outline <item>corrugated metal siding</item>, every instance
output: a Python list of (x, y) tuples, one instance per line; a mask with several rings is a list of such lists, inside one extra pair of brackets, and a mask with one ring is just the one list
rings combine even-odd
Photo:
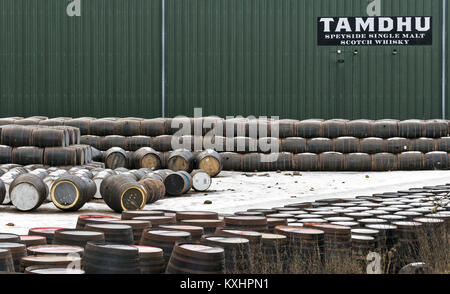
[[(194, 107), (202, 107), (205, 115), (273, 115), (299, 119), (315, 117), (328, 118), (435, 118), (441, 116), (441, 0), (382, 0), (382, 15), (433, 15), (433, 46), (428, 47), (344, 47), (345, 64), (337, 64), (337, 47), (317, 47), (316, 18), (320, 16), (365, 16), (368, 0), (166, 0), (166, 107), (168, 116), (183, 114), (192, 116)], [(56, 0), (0, 0), (0, 115), (97, 116), (133, 116), (152, 117), (161, 115), (161, 0), (82, 0), (82, 16), (70, 18), (65, 13), (68, 1)], [(396, 57), (391, 54), (394, 48), (400, 52)], [(352, 55), (355, 49), (359, 50), (359, 55)], [(450, 115), (450, 101), (447, 108)]]
[[(382, 0), (382, 15), (389, 16), (433, 16), (434, 38), (433, 47), (343, 47), (346, 63), (338, 65), (335, 47), (317, 47), (316, 19), (320, 16), (365, 16), (368, 0), (184, 0), (167, 0), (168, 6), (166, 18), (167, 32), (167, 107), (169, 115), (192, 114), (193, 107), (202, 107), (205, 115), (277, 115), (290, 118), (331, 117), (352, 118), (424, 118), (441, 117), (441, 43), (440, 38), (441, 0)], [(396, 57), (391, 53), (394, 48), (400, 52)], [(359, 50), (359, 55), (352, 55), (355, 49)]]
[(21, 115), (76, 116), (159, 116), (161, 107), (161, 61), (161, 8), (159, 0), (96, 0), (82, 1), (82, 17), (67, 17), (66, 7), (69, 2), (60, 0), (0, 0), (0, 72), (1, 116)]

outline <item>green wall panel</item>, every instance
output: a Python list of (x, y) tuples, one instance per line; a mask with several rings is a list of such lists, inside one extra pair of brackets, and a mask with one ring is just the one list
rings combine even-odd
[(133, 115), (150, 117), (159, 115), (161, 110), (161, 11), (160, 0), (82, 0), (81, 17), (69, 17), (66, 13), (67, 0), (0, 0), (0, 92), (1, 96), (0, 115), (5, 116), (20, 115), (24, 116), (38, 114), (52, 116), (125, 116)]

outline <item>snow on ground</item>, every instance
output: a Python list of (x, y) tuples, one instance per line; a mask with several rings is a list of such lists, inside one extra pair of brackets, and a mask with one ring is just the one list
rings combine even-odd
[[(428, 185), (436, 185), (450, 183), (450, 171), (397, 171), (393, 172), (304, 172), (294, 176), (292, 172), (272, 173), (253, 173), (249, 174), (233, 172), (222, 172), (219, 177), (215, 178), (209, 191), (200, 193), (190, 193), (185, 197), (165, 199), (146, 206), (146, 210), (162, 209), (179, 211), (184, 210), (207, 210), (222, 213), (232, 213), (246, 210), (250, 208), (270, 208), (298, 202), (313, 201), (317, 199), (335, 197), (346, 198), (377, 193), (395, 191)], [(27, 234), (29, 228), (54, 226), (70, 228), (74, 228), (76, 224), (78, 215), (83, 214), (96, 213), (119, 216), (99, 200), (85, 205), (81, 210), (73, 213), (61, 212), (51, 203), (45, 204), (35, 211), (26, 213), (19, 212), (11, 206), (0, 206), (0, 232), (9, 232), (19, 234)], [(204, 204), (205, 200), (210, 200), (213, 204)]]

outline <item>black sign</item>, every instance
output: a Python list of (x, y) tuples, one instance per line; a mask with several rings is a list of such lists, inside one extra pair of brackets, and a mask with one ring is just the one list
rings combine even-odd
[(432, 45), (432, 17), (420, 16), (422, 17), (319, 17), (317, 25), (318, 27), (318, 45), (321, 46), (406, 46), (419, 45)]

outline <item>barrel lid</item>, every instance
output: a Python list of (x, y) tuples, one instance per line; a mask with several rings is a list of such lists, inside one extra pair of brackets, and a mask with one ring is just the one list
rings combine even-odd
[(120, 219), (118, 218), (113, 216), (103, 215), (93, 214), (89, 214), (87, 215), (81, 215), (77, 218), (82, 219)]
[(137, 256), (138, 254), (138, 249), (135, 247), (128, 245), (111, 243), (109, 242), (88, 242), (86, 246), (86, 252), (96, 251), (101, 253), (116, 254), (130, 256)]
[(230, 217), (225, 217), (224, 219), (226, 224), (239, 225), (266, 225), (267, 223), (267, 218), (262, 216), (232, 216)]
[(53, 275), (58, 274), (85, 274), (85, 271), (80, 269), (60, 268), (50, 267), (34, 266), (33, 266), (25, 268), (26, 272), (36, 274), (49, 274)]
[(85, 250), (81, 247), (77, 246), (61, 245), (39, 245), (35, 246), (31, 246), (27, 248), (28, 252), (33, 255), (48, 254), (63, 255), (71, 253), (80, 253), (84, 251)]
[(390, 215), (380, 215), (376, 217), (378, 218), (391, 221), (395, 220), (399, 220), (398, 221), (407, 219), (407, 217), (399, 215), (395, 215), (394, 214)]
[(171, 223), (175, 223), (175, 218), (171, 216), (167, 216), (163, 215), (165, 216), (146, 216), (134, 217), (131, 219), (135, 220), (150, 221), (152, 225), (165, 224)]
[(387, 220), (378, 218), (366, 218), (358, 220), (358, 222), (366, 224), (380, 224), (387, 223)]
[(367, 224), (366, 227), (368, 228), (375, 229), (381, 231), (393, 230), (397, 229), (397, 226), (393, 225), (385, 224)]
[(176, 212), (176, 218), (177, 220), (188, 219), (218, 219), (218, 213), (209, 211), (180, 211)]
[(175, 230), (190, 232), (192, 234), (199, 235), (203, 234), (203, 228), (198, 226), (184, 225), (162, 225), (158, 226), (162, 229)]
[(222, 248), (218, 247), (213, 247), (205, 245), (197, 244), (191, 244), (185, 243), (187, 244), (179, 244), (178, 246), (186, 250), (190, 251), (194, 251), (200, 253), (208, 254), (212, 254), (223, 253), (224, 251)]
[(111, 223), (118, 224), (130, 225), (133, 229), (144, 228), (151, 227), (151, 223), (150, 221), (142, 220), (130, 219), (126, 219), (128, 220), (117, 220), (111, 221)]
[(76, 230), (70, 229), (62, 229), (64, 230), (59, 230), (55, 232), (55, 234), (62, 235), (70, 236), (75, 237), (87, 237), (100, 236), (105, 235), (101, 232), (99, 232), (88, 230), (80, 230), (74, 229)]
[(374, 241), (375, 239), (374, 237), (365, 235), (353, 235), (353, 233), (351, 237), (352, 241), (354, 240), (359, 241)]
[(350, 221), (345, 221), (341, 222), (329, 222), (333, 225), (337, 225), (347, 227), (354, 227), (359, 226), (359, 223), (358, 222)]
[(15, 250), (13, 249), (21, 248), (25, 248), (25, 245), (20, 243), (7, 242), (3, 242), (1, 243), (0, 244), (0, 248), (5, 248)]
[(145, 257), (162, 257), (163, 253), (163, 251), (161, 248), (149, 246), (133, 245), (132, 246), (138, 249), (139, 253), (140, 256)]
[(65, 263), (77, 260), (81, 260), (81, 257), (77, 256), (69, 255), (53, 255), (50, 254), (46, 255), (29, 255), (21, 258), (24, 262), (25, 261), (42, 264), (49, 263)]
[(278, 218), (267, 218), (267, 222), (269, 226), (283, 225), (287, 225), (287, 221), (286, 219)]
[(211, 236), (204, 236), (205, 239), (209, 241), (213, 242), (220, 245), (221, 244), (226, 247), (230, 245), (248, 244), (249, 242), (249, 240), (245, 238), (236, 237), (232, 236), (214, 235), (209, 235)]
[(211, 219), (184, 219), (186, 220), (181, 220), (180, 223), (185, 224), (191, 224), (195, 226), (199, 226), (209, 228), (221, 226), (223, 225), (223, 220), (217, 219), (219, 220)]
[(0, 233), (0, 242), (6, 241), (10, 241), (15, 242), (13, 241), (18, 241), (20, 240), (20, 236), (15, 234), (5, 233)]
[(422, 226), (422, 223), (418, 222), (404, 221), (400, 221), (391, 223), (399, 228), (417, 227)]
[(300, 219), (299, 222), (304, 223), (313, 223), (317, 224), (322, 223), (326, 223), (328, 222), (324, 219), (320, 218), (306, 218), (304, 219)]
[(293, 218), (295, 217), (295, 215), (288, 213), (290, 214), (286, 213), (276, 213), (274, 214), (270, 214), (265, 216), (268, 218), (280, 218), (284, 219)]
[(106, 223), (108, 224), (88, 224), (86, 225), (86, 229), (98, 229), (104, 231), (128, 230), (133, 228), (129, 225), (119, 224)]
[(379, 234), (379, 231), (374, 229), (360, 228), (354, 228), (356, 229), (351, 229), (351, 233), (354, 234), (359, 235), (364, 234), (371, 235), (375, 235)]
[(324, 219), (330, 222), (351, 222), (355, 219), (354, 218), (348, 217), (328, 217), (330, 218), (326, 218)]
[(33, 228), (29, 229), (29, 232), (35, 233), (50, 234), (54, 234), (54, 233), (56, 230), (65, 229), (61, 227), (39, 227), (37, 228)]
[(174, 241), (182, 239), (186, 239), (190, 237), (191, 233), (185, 231), (167, 230), (150, 230), (145, 232), (144, 231), (144, 236), (150, 239), (154, 239), (164, 241)]
[(423, 224), (429, 224), (444, 223), (444, 221), (443, 219), (435, 218), (431, 218), (423, 217), (421, 218), (414, 218), (413, 221), (422, 223)]

